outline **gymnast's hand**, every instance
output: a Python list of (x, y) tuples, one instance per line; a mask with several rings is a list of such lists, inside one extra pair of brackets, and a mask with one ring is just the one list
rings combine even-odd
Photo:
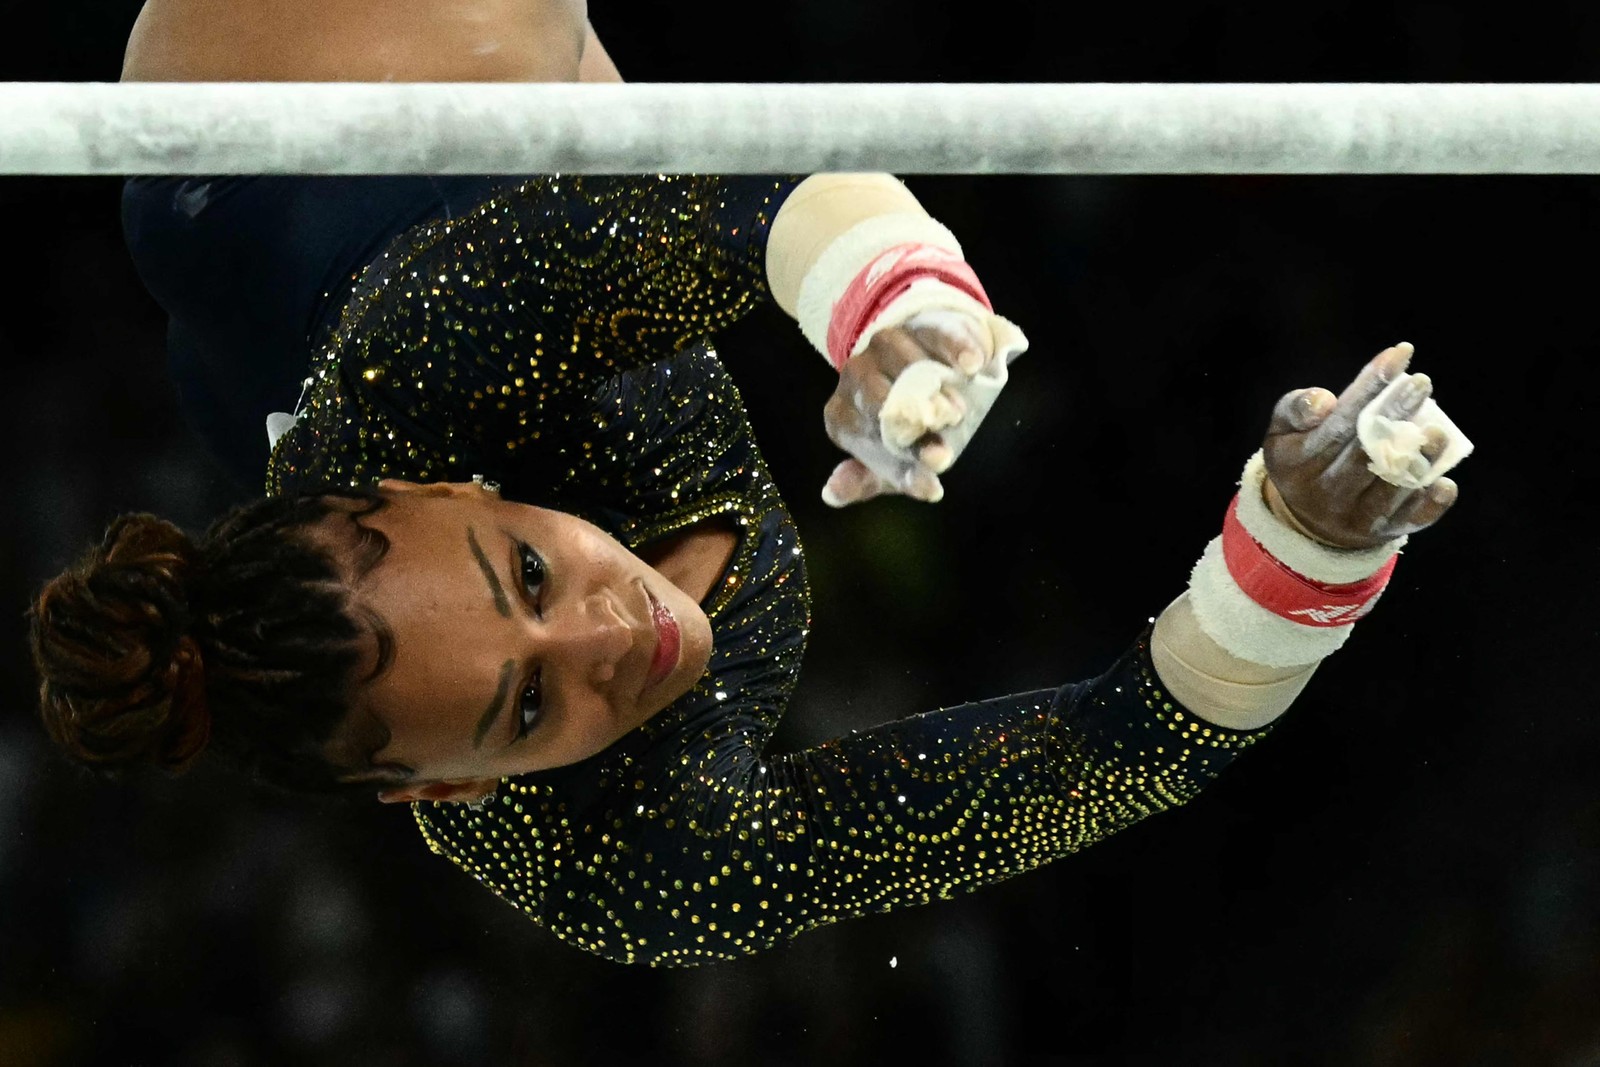
[[(1369, 458), (1357, 439), (1357, 415), (1409, 364), (1413, 346), (1404, 343), (1385, 350), (1372, 359), (1338, 397), (1322, 387), (1297, 390), (1284, 395), (1275, 406), (1263, 446), (1267, 478), (1263, 488), (1267, 502), (1278, 515), (1329, 546), (1354, 549), (1369, 548), (1434, 525), (1457, 499), (1458, 487), (1449, 477), (1441, 477), (1425, 488), (1409, 489), (1390, 484), (1369, 471)], [(1378, 414), (1404, 421), (1417, 412), (1431, 391), (1431, 381), (1424, 375), (1414, 375), (1407, 386), (1398, 387)], [(1449, 440), (1437, 426), (1427, 427), (1420, 453), (1431, 463), (1439, 457)]]
[(935, 309), (918, 313), (903, 324), (878, 330), (864, 350), (847, 361), (835, 392), (825, 406), (824, 419), (829, 439), (852, 456), (838, 464), (823, 490), (823, 500), (836, 508), (884, 494), (901, 494), (929, 502), (941, 500), (944, 491), (939, 476), (957, 460), (1008, 379), (1008, 364), (1027, 348), (1027, 340), (1015, 325), (996, 315), (986, 325), (967, 312)]

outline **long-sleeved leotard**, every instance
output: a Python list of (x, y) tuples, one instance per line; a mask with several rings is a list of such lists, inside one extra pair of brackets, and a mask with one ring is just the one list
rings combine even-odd
[(484, 805), (414, 804), (415, 819), (431, 847), (565, 941), (615, 960), (677, 966), (748, 954), (841, 918), (929, 901), (1024, 871), (1190, 798), (1264, 731), (1243, 734), (1212, 727), (1169, 699), (1150, 665), (1147, 628), (1105, 675), (1091, 681), (931, 712), (788, 755), (768, 752), (768, 743), (797, 678), (810, 618), (803, 555), (790, 518), (761, 458), (736, 389), (705, 338), (763, 299), (766, 229), (793, 182), (761, 178), (540, 178), (501, 191), (473, 211), (406, 231), (358, 278), (319, 356), (304, 410), (272, 454), (269, 492), (397, 477), (457, 481), (478, 473), (500, 480), (507, 496), (583, 515), (634, 548), (716, 514), (732, 518), (740, 534), (732, 563), (705, 603), (715, 642), (709, 669), (689, 693), (605, 752), (572, 767), (508, 778)]

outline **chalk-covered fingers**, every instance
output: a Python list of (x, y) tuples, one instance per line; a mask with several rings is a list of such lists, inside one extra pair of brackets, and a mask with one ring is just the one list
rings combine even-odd
[(931, 309), (912, 317), (903, 326), (904, 331), (923, 345), (928, 358), (905, 368), (896, 380), (879, 413), (881, 432), (886, 445), (905, 457), (913, 454), (936, 473), (942, 473), (958, 459), (1009, 380), (1009, 364), (1029, 346), (1026, 338), (1013, 322), (987, 312), (981, 320), (968, 312)]
[[(1416, 532), (1435, 524), (1455, 502), (1459, 493), (1458, 485), (1449, 477), (1441, 476), (1429, 486), (1416, 489), (1394, 486), (1380, 480), (1368, 491), (1372, 498), (1367, 509), (1376, 514), (1374, 533), (1390, 539)], [(1437, 427), (1430, 426), (1424, 431), (1425, 440), (1421, 447), (1422, 456), (1430, 463), (1439, 459), (1449, 442), (1447, 434)]]
[(970, 377), (979, 372), (992, 354), (993, 338), (972, 314), (962, 311), (936, 308), (923, 311), (909, 318), (903, 326), (906, 333), (916, 340), (928, 357), (939, 360)]
[[(1366, 549), (1430, 526), (1454, 503), (1458, 491), (1454, 482), (1441, 478), (1428, 485), (1397, 485), (1378, 476), (1360, 438), (1357, 425), (1363, 413), (1403, 372), (1412, 355), (1412, 345), (1401, 344), (1385, 350), (1369, 362), (1337, 398), (1325, 388), (1302, 389), (1284, 395), (1274, 408), (1263, 447), (1267, 474), (1284, 504), (1307, 531), (1331, 546)], [(1418, 427), (1407, 423), (1426, 405), (1432, 390), (1432, 379), (1420, 374), (1405, 377), (1370, 412), (1405, 427), (1415, 439), (1423, 468), (1438, 460), (1449, 443), (1448, 435), (1437, 426)]]
[(1414, 347), (1406, 341), (1382, 351), (1365, 365), (1355, 378), (1338, 396), (1334, 405), (1303, 440), (1302, 446), (1307, 453), (1335, 454), (1354, 441), (1357, 417), (1365, 406), (1379, 395), (1396, 375), (1404, 371), (1414, 352)]
[(824, 500), (838, 507), (884, 493), (900, 493), (931, 502), (942, 498), (943, 488), (938, 477), (957, 460), (1008, 379), (1007, 364), (1027, 348), (1027, 340), (1013, 323), (988, 313), (986, 322), (969, 312), (938, 308), (921, 311), (898, 325), (878, 329), (841, 370), (839, 384), (824, 410), (825, 425), (830, 439), (854, 459), (838, 465), (824, 490)]
[(933, 503), (942, 498), (943, 488), (935, 472), (916, 457), (908, 458), (889, 449), (882, 440), (873, 400), (887, 390), (887, 385), (868, 378), (852, 383), (843, 381), (825, 405), (824, 418), (826, 432), (835, 445), (851, 456), (838, 464), (822, 490), (823, 500), (831, 506), (842, 507), (888, 493), (899, 493)]
[[(969, 316), (944, 312), (948, 319), (968, 321), (968, 328), (956, 321), (912, 322), (878, 331), (863, 351), (851, 359), (841, 372), (841, 385), (862, 422), (863, 432), (880, 434), (883, 444), (903, 462), (919, 461), (937, 474), (954, 462), (955, 454), (939, 436), (940, 432), (960, 423), (969, 410), (961, 391), (959, 364), (977, 351), (980, 359), (988, 358)], [(912, 387), (898, 385), (910, 371)]]

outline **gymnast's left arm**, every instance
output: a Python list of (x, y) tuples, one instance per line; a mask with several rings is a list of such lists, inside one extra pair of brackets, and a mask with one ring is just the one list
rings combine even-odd
[(809, 930), (848, 918), (946, 899), (1037, 867), (1190, 799), (1266, 731), (1232, 731), (1207, 722), (1177, 703), (1153, 669), (1148, 626), (1110, 670), (1091, 681), (953, 707), (880, 725), (797, 753), (764, 755), (767, 730), (757, 710), (725, 706), (676, 730), (670, 743), (652, 745), (595, 798), (551, 775), (508, 779), (488, 805), (417, 804), (413, 812), (429, 846), (564, 942), (618, 962), (688, 967), (771, 949)]

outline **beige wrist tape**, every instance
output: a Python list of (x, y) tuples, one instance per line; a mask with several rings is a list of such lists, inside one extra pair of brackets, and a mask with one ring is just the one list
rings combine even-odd
[(1301, 693), (1320, 662), (1289, 667), (1269, 667), (1237, 658), (1226, 651), (1204, 632), (1195, 616), (1187, 591), (1168, 606), (1157, 620), (1151, 638), (1151, 655), (1157, 674), (1173, 698), (1201, 718), (1227, 728), (1243, 730), (1259, 728), (1281, 715)]
[[(813, 175), (800, 182), (785, 200), (773, 222), (768, 238), (766, 269), (769, 286), (778, 305), (797, 319), (802, 282), (828, 249), (840, 236), (864, 221), (880, 216), (906, 216), (911, 223), (918, 219), (932, 221), (910, 190), (893, 175), (882, 173), (830, 173)], [(864, 258), (855, 271), (866, 263)]]

